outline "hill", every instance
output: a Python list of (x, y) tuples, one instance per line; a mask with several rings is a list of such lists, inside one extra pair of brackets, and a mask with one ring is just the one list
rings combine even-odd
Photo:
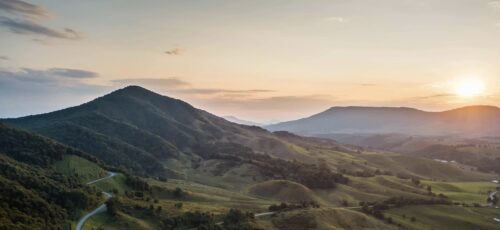
[(360, 133), (383, 134), (394, 133), (424, 135), (450, 135), (475, 137), (480, 136), (500, 136), (500, 108), (489, 106), (472, 106), (441, 112), (428, 112), (410, 108), (374, 107), (333, 107), (325, 111), (309, 117), (293, 121), (285, 122), (265, 127), (273, 131), (281, 130), (306, 135), (328, 134), (335, 133)]
[(84, 164), (98, 172), (97, 160), (77, 150), (72, 149), (44, 138), (0, 124), (0, 229), (63, 229), (68, 227), (75, 218), (79, 216), (79, 211), (88, 209), (96, 205), (101, 199), (100, 195), (90, 188), (83, 185), (80, 180), (90, 177), (90, 174), (78, 174), (71, 172), (58, 170), (57, 164), (63, 164), (70, 158)]
[(240, 125), (225, 120), (202, 110), (197, 109), (182, 101), (157, 94), (137, 86), (129, 86), (79, 106), (44, 114), (14, 119), (3, 120), (3, 122), (22, 128), (30, 130), (51, 138), (68, 145), (92, 154), (110, 165), (142, 175), (174, 175), (161, 163), (170, 159), (193, 158), (193, 150), (208, 143), (223, 142), (237, 143), (250, 147), (258, 152), (265, 152), (273, 156), (289, 159), (299, 159), (304, 160), (309, 157), (303, 155), (291, 148), (289, 144), (281, 140), (273, 134), (260, 128)]
[(304, 201), (314, 201), (318, 202), (319, 200), (311, 190), (301, 184), (289, 181), (283, 180), (272, 180), (256, 184), (249, 188), (249, 193), (256, 196), (268, 198), (282, 202), (297, 203)]

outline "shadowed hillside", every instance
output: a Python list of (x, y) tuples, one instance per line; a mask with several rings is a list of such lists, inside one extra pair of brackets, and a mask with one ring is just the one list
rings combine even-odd
[(79, 215), (78, 211), (87, 209), (96, 205), (100, 198), (99, 193), (81, 184), (81, 176), (86, 176), (72, 173), (61, 172), (54, 164), (61, 164), (68, 157), (76, 159), (80, 162), (93, 167), (93, 171), (98, 171), (99, 167), (95, 164), (96, 160), (82, 152), (75, 150), (41, 137), (22, 131), (10, 128), (0, 124), (0, 229), (64, 229)]

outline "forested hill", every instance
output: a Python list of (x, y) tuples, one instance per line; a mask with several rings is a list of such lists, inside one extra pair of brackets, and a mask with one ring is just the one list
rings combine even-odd
[(83, 185), (77, 175), (66, 175), (59, 173), (52, 167), (54, 163), (60, 161), (66, 156), (80, 156), (92, 160), (96, 160), (84, 153), (59, 144), (45, 138), (41, 137), (0, 124), (0, 229), (65, 229), (70, 225), (70, 221), (76, 217), (78, 210), (87, 209), (96, 205), (100, 198), (97, 192)]
[(209, 143), (220, 142), (229, 142), (238, 143), (251, 148), (259, 152), (266, 152), (285, 159), (293, 159), (297, 154), (296, 150), (289, 148), (289, 144), (277, 136), (261, 128), (239, 125), (196, 108), (182, 101), (157, 94), (137, 86), (129, 86), (82, 105), (50, 113), (22, 118), (4, 120), (6, 123), (33, 131), (52, 138), (60, 142), (93, 154), (108, 164), (145, 175), (158, 175), (167, 173), (160, 162), (170, 158), (178, 158), (182, 155), (192, 155), (195, 147)]

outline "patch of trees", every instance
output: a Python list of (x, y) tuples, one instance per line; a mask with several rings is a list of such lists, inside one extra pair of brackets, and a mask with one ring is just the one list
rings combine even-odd
[(294, 203), (286, 203), (284, 202), (280, 204), (274, 204), (270, 206), (269, 206), (268, 210), (271, 212), (288, 211), (294, 210), (296, 209), (315, 208), (320, 208), (320, 206), (317, 202), (313, 201), (308, 201), (310, 202), (302, 201), (304, 202)]
[(106, 201), (107, 211), (107, 213), (111, 215), (112, 216), (116, 216), (118, 212), (118, 210), (120, 210), (121, 205), (122, 205), (120, 201), (117, 197), (113, 197)]
[(373, 177), (379, 175), (386, 175), (390, 176), (394, 175), (390, 171), (375, 169), (377, 170), (370, 170), (366, 169), (362, 171), (352, 171), (345, 169), (341, 169), (340, 172), (344, 174), (353, 176), (358, 177)]
[(348, 178), (339, 173), (332, 172), (324, 163), (319, 165), (302, 163), (297, 161), (289, 161), (272, 157), (268, 155), (254, 153), (252, 149), (235, 143), (217, 143), (213, 144), (196, 146), (195, 152), (205, 159), (217, 159), (227, 161), (226, 168), (220, 170), (226, 171), (235, 166), (242, 164), (250, 164), (256, 166), (263, 177), (270, 179), (282, 179), (294, 181), (302, 184), (312, 189), (328, 189), (335, 188), (337, 183), (345, 184), (348, 183)]
[(129, 174), (125, 174), (125, 184), (135, 191), (145, 191), (149, 192), (151, 191), (151, 187), (147, 182), (140, 178), (136, 176), (133, 176)]

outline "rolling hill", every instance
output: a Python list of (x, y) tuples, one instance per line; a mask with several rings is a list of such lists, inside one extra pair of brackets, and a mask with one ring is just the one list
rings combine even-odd
[[(298, 203), (316, 201), (322, 208), (289, 210), (261, 221), (250, 221), (270, 229), (290, 229), (290, 219), (301, 217), (297, 226), (314, 226), (318, 229), (333, 228), (363, 228), (367, 226), (393, 227), (367, 214), (355, 211), (360, 202), (380, 202), (396, 197), (403, 197), (422, 201), (437, 199), (437, 194), (429, 193), (419, 180), (438, 181), (444, 185), (450, 181), (490, 181), (494, 176), (424, 158), (372, 151), (361, 151), (355, 146), (343, 145), (328, 138), (304, 137), (282, 131), (270, 132), (261, 128), (236, 124), (193, 107), (185, 102), (157, 94), (137, 86), (129, 86), (82, 105), (50, 113), (14, 119), (0, 120), (10, 127), (0, 125), (0, 178), (2, 193), (17, 195), (26, 198), (23, 203), (40, 202), (47, 206), (42, 212), (47, 213), (54, 209), (56, 214), (49, 214), (54, 226), (68, 225), (85, 210), (95, 206), (102, 198), (98, 197), (99, 190), (114, 191), (115, 197), (111, 200), (119, 205), (115, 214), (101, 213), (88, 222), (89, 226), (110, 228), (155, 229), (158, 225), (170, 230), (172, 225), (196, 227), (198, 223), (183, 223), (176, 218), (184, 215), (186, 221), (205, 215), (209, 216), (209, 223), (213, 225), (234, 209), (256, 212), (265, 212), (271, 204), (282, 202)], [(122, 172), (119, 176), (97, 183), (92, 189), (82, 183), (105, 175), (104, 167)], [(44, 224), (45, 214), (36, 213), (27, 221), (36, 225)], [(38, 190), (38, 184), (45, 185), (52, 193), (48, 194)], [(334, 216), (355, 220), (356, 224), (347, 222)], [(352, 206), (349, 211), (338, 206)], [(33, 206), (21, 210), (26, 214)], [(19, 222), (10, 224), (18, 228)], [(463, 194), (453, 194), (460, 199)], [(14, 167), (17, 173), (10, 173)], [(8, 207), (19, 205), (10, 203)], [(478, 198), (482, 195), (473, 193)], [(9, 220), (17, 218), (9, 216)]]
[(297, 120), (280, 123), (274, 125), (266, 126), (267, 129), (274, 131), (282, 130), (304, 135), (330, 134), (333, 133), (354, 133), (383, 134), (394, 133), (420, 135), (450, 135), (470, 137), (491, 136), (500, 136), (500, 108), (489, 106), (471, 106), (442, 112), (428, 112), (410, 108), (372, 107), (333, 107), (325, 111), (309, 117)]

